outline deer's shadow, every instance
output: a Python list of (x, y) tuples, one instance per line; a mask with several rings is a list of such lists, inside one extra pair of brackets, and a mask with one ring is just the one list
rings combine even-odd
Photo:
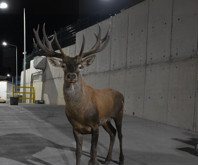
[(183, 140), (185, 139), (174, 138), (174, 140), (181, 142), (185, 144), (190, 145), (188, 146), (177, 148), (178, 150), (186, 152), (192, 155), (198, 156), (198, 138), (194, 138), (192, 137), (187, 139)]
[[(28, 134), (30, 133), (25, 134), (13, 133), (12, 134), (8, 134), (1, 136), (0, 137), (0, 157), (2, 157), (13, 160), (29, 165), (33, 165), (35, 164), (28, 160), (33, 160), (34, 162), (38, 162), (44, 165), (51, 165), (51, 164), (45, 161), (35, 157), (33, 155), (43, 150), (47, 147), (51, 147), (57, 149), (66, 150), (74, 152), (75, 150), (75, 148), (64, 146), (60, 145), (42, 137), (38, 136), (34, 134)], [(64, 159), (67, 159), (65, 156)]]
[[(75, 148), (66, 146), (60, 145), (54, 142), (34, 134), (26, 133), (11, 133), (13, 134), (8, 134), (0, 136), (0, 157), (6, 158), (29, 165), (34, 165), (36, 164), (32, 162), (36, 162), (45, 165), (53, 165), (48, 162), (44, 160), (34, 156), (33, 155), (43, 150), (47, 147), (49, 147), (61, 150), (65, 150), (73, 152), (75, 154), (76, 149)], [(105, 159), (104, 157), (100, 156), (98, 156), (98, 161), (103, 164)], [(81, 153), (85, 156), (90, 158), (90, 153), (86, 151), (84, 151)], [(67, 157), (68, 156), (64, 155), (63, 159), (66, 163), (69, 162)], [(111, 161), (117, 164), (118, 164), (118, 162), (114, 160)]]

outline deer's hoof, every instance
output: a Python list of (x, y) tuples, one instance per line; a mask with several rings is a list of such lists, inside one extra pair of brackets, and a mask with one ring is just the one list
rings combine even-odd
[(119, 164), (120, 165), (124, 165), (124, 161), (120, 161)]
[(119, 159), (119, 165), (124, 165), (124, 156), (122, 154)]

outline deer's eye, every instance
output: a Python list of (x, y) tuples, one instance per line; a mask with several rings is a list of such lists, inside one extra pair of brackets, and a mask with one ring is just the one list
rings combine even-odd
[(78, 69), (80, 70), (84, 67), (81, 65), (82, 64), (78, 65)]
[(66, 69), (64, 68), (66, 68), (66, 64), (63, 63), (62, 66), (62, 68)]

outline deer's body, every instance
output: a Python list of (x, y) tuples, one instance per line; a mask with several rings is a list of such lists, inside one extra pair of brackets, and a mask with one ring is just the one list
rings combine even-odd
[[(64, 72), (64, 82), (63, 89), (64, 97), (66, 105), (66, 115), (71, 124), (73, 128), (73, 132), (76, 142), (76, 165), (80, 165), (80, 159), (82, 152), (83, 134), (92, 134), (91, 147), (89, 165), (98, 165), (97, 158), (97, 146), (99, 131), (99, 126), (103, 126), (103, 127), (107, 132), (110, 136), (110, 143), (108, 153), (104, 163), (108, 164), (111, 160), (112, 156), (112, 152), (115, 139), (116, 131), (110, 120), (113, 119), (117, 128), (120, 145), (120, 153), (119, 164), (123, 165), (124, 159), (122, 148), (122, 133), (121, 129), (122, 125), (123, 111), (124, 98), (122, 94), (112, 89), (95, 89), (87, 85), (83, 79), (80, 73), (81, 69), (92, 64), (95, 58), (93, 54), (98, 52), (102, 50), (106, 45), (108, 41), (109, 37), (109, 31), (102, 40), (101, 38), (101, 30), (99, 26), (99, 32), (96, 37), (97, 41), (90, 51), (86, 52), (83, 52), (85, 40), (83, 36), (83, 43), (80, 52), (80, 54), (74, 57), (70, 57), (65, 54), (61, 48), (59, 43), (57, 39), (56, 32), (52, 41), (49, 41), (45, 32), (45, 26), (43, 26), (43, 31), (44, 39), (45, 40), (41, 41), (39, 35), (39, 25), (36, 31), (35, 29), (34, 31), (37, 42), (35, 45), (37, 48), (37, 44), (43, 51), (40, 55), (46, 55), (51, 63), (55, 66), (62, 67)], [(58, 53), (54, 51), (51, 44), (54, 38), (61, 53)], [(59, 59), (53, 57), (55, 57), (61, 58)]]
[(64, 93), (66, 105), (66, 114), (74, 129), (82, 133), (82, 134), (91, 133), (92, 128), (94, 127), (98, 127), (99, 125), (103, 125), (112, 118), (115, 119), (121, 114), (122, 114), (124, 99), (123, 95), (117, 91), (116, 91), (112, 89), (95, 89), (89, 86), (83, 81), (81, 80), (82, 81), (78, 84), (69, 84), (70, 86), (66, 84), (64, 84)]

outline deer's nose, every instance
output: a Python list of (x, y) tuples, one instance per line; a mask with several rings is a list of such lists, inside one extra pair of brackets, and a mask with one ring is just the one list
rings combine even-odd
[(77, 79), (77, 74), (75, 73), (67, 73), (66, 78), (68, 80), (72, 82), (76, 81)]

